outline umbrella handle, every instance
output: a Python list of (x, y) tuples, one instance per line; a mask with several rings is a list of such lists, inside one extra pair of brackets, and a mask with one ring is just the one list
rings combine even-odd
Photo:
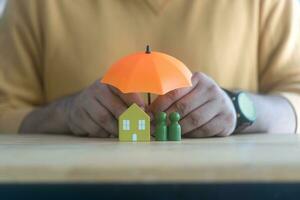
[(152, 104), (151, 103), (151, 94), (150, 93), (146, 94), (148, 95), (148, 105)]

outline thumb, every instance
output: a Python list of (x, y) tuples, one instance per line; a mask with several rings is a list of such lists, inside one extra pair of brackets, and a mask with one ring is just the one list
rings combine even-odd
[(128, 106), (130, 106), (134, 103), (135, 103), (142, 108), (145, 109), (146, 106), (144, 101), (140, 94), (136, 93), (123, 93), (118, 89), (112, 86), (109, 86), (109, 89), (117, 96)]

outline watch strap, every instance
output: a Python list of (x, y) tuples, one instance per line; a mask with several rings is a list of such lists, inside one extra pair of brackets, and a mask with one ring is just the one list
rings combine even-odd
[(227, 90), (223, 88), (223, 89), (225, 92), (230, 98), (234, 106), (236, 114), (237, 119), (236, 124), (235, 131), (233, 132), (239, 132), (241, 131), (247, 127), (253, 124), (253, 121), (248, 120), (247, 118), (241, 110), (240, 107), (238, 100), (238, 96), (243, 92), (234, 92)]

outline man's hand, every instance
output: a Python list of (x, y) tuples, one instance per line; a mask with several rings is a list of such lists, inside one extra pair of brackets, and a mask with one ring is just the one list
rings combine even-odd
[(177, 89), (157, 98), (150, 106), (147, 110), (154, 116), (156, 112), (163, 111), (169, 113), (176, 111), (181, 115), (180, 123), (182, 127), (182, 135), (189, 137), (199, 137), (222, 136), (230, 135), (234, 130), (236, 123), (236, 113), (232, 102), (225, 92), (210, 78), (202, 73), (194, 73), (192, 79), (193, 86), (189, 88)]
[(28, 115), (24, 120), (20, 129), (20, 132), (38, 132), (59, 133), (70, 132), (76, 135), (82, 136), (103, 137), (117, 136), (118, 130), (118, 125), (117, 121), (120, 114), (126, 110), (132, 103), (135, 103), (142, 107), (145, 107), (144, 102), (138, 94), (124, 94), (112, 87), (101, 83), (97, 80), (93, 85), (74, 95), (62, 99), (52, 103), (50, 105), (37, 109)]
[(118, 117), (133, 103), (137, 103), (140, 107), (145, 107), (144, 102), (141, 97), (137, 94), (124, 94), (120, 92), (116, 89), (110, 86), (103, 84), (98, 81), (96, 81), (93, 85), (83, 91), (70, 100), (67, 107), (67, 122), (70, 129), (74, 134), (79, 135), (84, 135), (100, 137), (109, 137), (112, 133), (112, 135), (117, 136), (118, 130)]

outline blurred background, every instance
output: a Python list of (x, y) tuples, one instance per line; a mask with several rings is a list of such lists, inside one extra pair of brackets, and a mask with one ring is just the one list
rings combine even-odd
[[(7, 0), (0, 0), (0, 15), (1, 17), (4, 10), (5, 6)], [(299, 1), (300, 3), (300, 0), (298, 0)]]
[[(0, 15), (1, 17), (4, 10), (5, 6), (7, 0), (0, 0)], [(300, 0), (298, 0), (299, 1), (300, 3)]]
[(5, 6), (6, 0), (0, 0), (0, 15), (1, 17)]

